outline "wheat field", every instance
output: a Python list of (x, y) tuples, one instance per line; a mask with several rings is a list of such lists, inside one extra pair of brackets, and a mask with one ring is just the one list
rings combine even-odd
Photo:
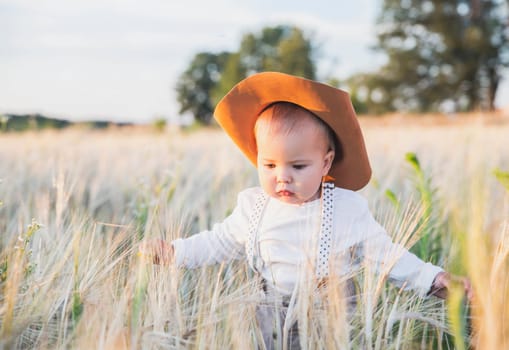
[[(254, 318), (258, 288), (243, 261), (191, 270), (157, 266), (136, 254), (140, 240), (161, 237), (169, 240), (198, 232), (221, 220), (233, 210), (239, 190), (258, 184), (255, 170), (220, 130), (176, 131), (157, 132), (142, 128), (97, 131), (78, 129), (0, 134), (0, 349), (255, 349), (258, 341)], [(374, 214), (391, 235), (426, 261), (431, 261), (456, 274), (470, 277), (476, 298), (467, 306), (459, 288), (453, 290), (447, 302), (398, 290), (368, 268), (355, 277), (360, 293), (356, 309), (347, 313), (341, 288), (331, 288), (323, 298), (304, 292), (295, 307), (298, 317), (303, 349), (498, 349), (509, 348), (509, 144), (509, 122), (505, 118), (487, 123), (482, 117), (463, 122), (439, 123), (361, 122), (373, 169), (373, 179), (361, 192), (367, 198)]]

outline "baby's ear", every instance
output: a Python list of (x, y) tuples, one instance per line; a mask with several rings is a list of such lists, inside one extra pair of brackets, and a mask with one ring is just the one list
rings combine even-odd
[(335, 156), (335, 152), (333, 150), (329, 150), (326, 154), (324, 158), (324, 172), (323, 176), (327, 175), (331, 167)]

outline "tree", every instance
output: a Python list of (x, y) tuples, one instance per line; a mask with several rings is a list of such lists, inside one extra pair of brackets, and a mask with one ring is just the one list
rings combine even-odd
[(495, 96), (501, 76), (502, 69), (509, 64), (507, 21), (506, 11), (501, 11), (505, 4), (499, 0), (384, 0), (381, 12), (377, 22), (378, 42), (377, 49), (387, 55), (388, 61), (378, 72), (352, 80), (355, 88), (363, 87), (368, 91), (366, 103), (370, 111), (381, 112), (395, 110), (405, 110), (418, 112), (444, 110), (456, 111), (478, 109), (493, 109)]
[(288, 35), (279, 42), (278, 48), (279, 64), (275, 69), (281, 72), (305, 77), (311, 79), (315, 79), (316, 68), (313, 59), (313, 48), (311, 43), (300, 29), (294, 27), (290, 29)]
[(212, 117), (214, 105), (211, 99), (211, 92), (218, 82), (224, 69), (225, 64), (231, 53), (225, 52), (217, 54), (205, 52), (201, 52), (196, 55), (185, 72), (181, 74), (176, 84), (177, 99), (180, 106), (179, 115), (189, 111), (199, 123), (209, 124)]
[(238, 82), (248, 76), (255, 73), (265, 71), (276, 71), (314, 79), (316, 70), (314, 62), (314, 48), (309, 37), (308, 39), (305, 34), (300, 28), (289, 26), (264, 27), (260, 33), (249, 33), (244, 35), (241, 41), (238, 52), (230, 56), (224, 73), (217, 87), (214, 91), (215, 100), (216, 102), (234, 86)]
[(196, 120), (204, 124), (210, 123), (215, 104), (239, 81), (254, 73), (264, 71), (278, 71), (313, 79), (315, 78), (315, 66), (313, 57), (314, 49), (310, 39), (298, 27), (282, 26), (263, 28), (260, 33), (248, 33), (243, 36), (237, 52), (225, 52), (218, 54), (203, 52), (196, 55), (187, 70), (180, 76), (176, 87), (178, 99), (180, 106), (180, 113), (191, 112)]

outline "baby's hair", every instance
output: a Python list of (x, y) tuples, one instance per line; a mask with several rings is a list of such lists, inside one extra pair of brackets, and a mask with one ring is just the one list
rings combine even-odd
[(262, 119), (270, 125), (270, 129), (282, 132), (289, 133), (296, 127), (298, 127), (303, 118), (309, 117), (324, 134), (327, 139), (328, 151), (333, 150), (335, 154), (334, 162), (342, 159), (342, 150), (341, 145), (334, 132), (325, 122), (310, 111), (296, 104), (289, 102), (276, 102), (269, 105), (258, 114), (262, 118), (258, 118), (255, 124), (254, 131), (256, 135), (258, 128), (258, 121)]

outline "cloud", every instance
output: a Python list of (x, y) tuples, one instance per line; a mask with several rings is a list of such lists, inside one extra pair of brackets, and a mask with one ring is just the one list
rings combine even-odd
[(0, 2), (0, 21), (7, 30), (0, 32), (0, 74), (4, 78), (0, 88), (1, 112), (35, 110), (77, 118), (102, 115), (133, 120), (147, 120), (155, 114), (176, 114), (173, 89), (176, 80), (194, 54), (200, 51), (236, 50), (243, 33), (259, 30), (262, 26), (286, 23), (297, 25), (317, 34), (317, 39), (338, 48), (345, 39), (352, 43), (363, 42), (362, 22), (358, 20), (355, 36), (346, 34), (352, 21), (335, 22), (329, 19), (325, 20), (317, 13), (306, 13), (301, 10), (293, 11), (287, 2), (278, 2), (279, 9), (268, 11), (255, 1), (238, 2), (233, 0), (203, 1), (194, 0), (178, 1), (155, 0), (145, 1), (80, 1), (48, 0), (38, 2), (20, 0)]

